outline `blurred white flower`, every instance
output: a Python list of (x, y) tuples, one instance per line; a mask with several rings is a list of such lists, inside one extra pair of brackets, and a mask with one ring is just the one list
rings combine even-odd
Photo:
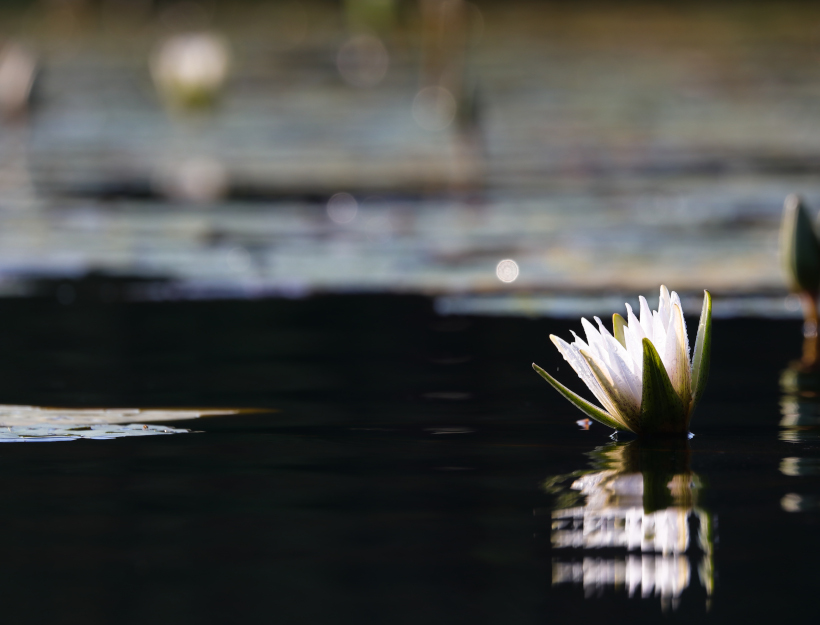
[(9, 117), (21, 115), (27, 107), (37, 68), (37, 62), (32, 53), (18, 43), (12, 41), (6, 44), (0, 51), (0, 113)]
[(222, 89), (227, 78), (230, 65), (230, 52), (226, 39), (213, 33), (204, 32), (173, 36), (164, 42), (153, 57), (151, 64), (151, 70), (154, 81), (161, 94), (170, 104), (182, 108), (200, 108), (212, 105)]

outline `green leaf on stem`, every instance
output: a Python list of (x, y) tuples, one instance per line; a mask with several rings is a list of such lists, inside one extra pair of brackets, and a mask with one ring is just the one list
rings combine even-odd
[(588, 417), (616, 430), (622, 430), (626, 429), (624, 425), (615, 420), (610, 414), (587, 401), (563, 385), (539, 366), (534, 363), (531, 365), (537, 373), (554, 387), (557, 391), (578, 408)]

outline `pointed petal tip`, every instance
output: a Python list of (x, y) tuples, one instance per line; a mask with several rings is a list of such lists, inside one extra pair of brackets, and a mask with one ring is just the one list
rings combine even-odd
[(704, 390), (708, 377), (711, 354), (711, 333), (712, 301), (711, 293), (704, 289), (704, 298), (701, 316), (698, 326), (697, 336), (692, 357), (692, 369), (691, 373), (692, 387), (692, 400), (690, 413), (699, 402)]
[(711, 318), (712, 300), (712, 295), (710, 291), (704, 288), (704, 303), (703, 308), (707, 310), (702, 310), (702, 316), (704, 312), (708, 312), (710, 318)]

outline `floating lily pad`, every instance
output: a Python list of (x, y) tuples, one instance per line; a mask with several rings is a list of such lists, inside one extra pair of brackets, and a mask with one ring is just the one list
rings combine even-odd
[(69, 427), (83, 425), (99, 425), (164, 422), (186, 420), (209, 416), (236, 414), (239, 410), (225, 409), (202, 410), (188, 409), (148, 409), (126, 408), (95, 408), (89, 409), (67, 408), (54, 408), (18, 405), (0, 405), (0, 426), (36, 426), (42, 424)]
[(69, 441), (82, 439), (103, 440), (126, 437), (162, 435), (191, 433), (191, 430), (175, 428), (167, 426), (132, 423), (130, 424), (96, 424), (81, 426), (51, 426), (47, 425), (7, 426), (0, 428), (0, 443), (11, 442), (46, 442)]
[(113, 408), (100, 409), (56, 408), (16, 405), (0, 405), (0, 442), (67, 441), (82, 439), (105, 440), (124, 437), (190, 433), (192, 430), (176, 428), (164, 425), (148, 425), (154, 423), (195, 419), (200, 417), (235, 414), (240, 411), (231, 409), (213, 410)]

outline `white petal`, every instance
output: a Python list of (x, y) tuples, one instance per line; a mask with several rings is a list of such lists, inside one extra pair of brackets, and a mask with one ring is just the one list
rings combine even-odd
[(608, 364), (610, 359), (609, 351), (605, 342), (598, 330), (593, 327), (591, 323), (584, 318), (581, 321), (585, 332), (591, 355), (592, 355)]
[(594, 317), (598, 325), (599, 330), (607, 345), (608, 350), (611, 356), (610, 361), (611, 366), (621, 369), (624, 376), (629, 385), (633, 395), (638, 398), (638, 402), (640, 402), (641, 390), (641, 385), (637, 377), (637, 373), (634, 361), (628, 353), (626, 349), (606, 328), (598, 317)]
[(572, 330), (571, 333), (575, 339), (572, 344), (580, 349), (590, 349), (586, 342), (582, 339)]
[(620, 389), (630, 398), (635, 410), (640, 411), (642, 396), (642, 381), (620, 354), (615, 353), (613, 356), (613, 364), (610, 368), (613, 379)]
[(601, 344), (602, 342), (599, 331), (585, 318), (581, 318), (581, 323), (586, 335), (587, 343), (591, 346), (596, 346)]
[[(603, 326), (599, 319), (595, 318), (603, 332), (603, 333), (594, 328), (584, 317), (582, 322), (587, 338), (589, 350), (584, 350), (599, 363), (599, 367), (604, 373), (608, 381), (623, 394), (627, 396), (632, 403), (637, 402), (639, 408), (642, 387), (636, 384), (636, 376), (629, 371), (622, 359), (616, 355), (614, 344), (623, 349)], [(613, 414), (620, 414), (617, 410)]]
[[(691, 368), (691, 356), (688, 338), (688, 332), (684, 317), (681, 314), (681, 320), (683, 327), (683, 335), (685, 352), (687, 357), (687, 363)], [(677, 304), (682, 313), (682, 305), (679, 297), (677, 293), (673, 291), (671, 294), (671, 299), (673, 306)]]
[(599, 317), (595, 316), (594, 318), (598, 327), (598, 330), (607, 349), (611, 352), (614, 350), (624, 350), (624, 347), (620, 343), (605, 326)]
[(626, 329), (625, 332), (625, 339), (627, 350), (637, 367), (636, 371), (640, 378), (642, 374), (643, 358), (643, 350), (642, 339), (646, 337), (643, 329), (629, 304), (626, 304), (628, 327), (631, 333), (631, 338), (626, 338)]
[(635, 364), (635, 374), (642, 384), (643, 362), (643, 346), (642, 342), (643, 334), (640, 324), (636, 324), (634, 327), (628, 326), (624, 328), (624, 335), (628, 353), (630, 357)]
[(654, 336), (653, 331), (653, 316), (644, 296), (639, 296), (640, 306), (640, 324), (646, 338), (652, 341)]
[(652, 342), (661, 357), (662, 357), (665, 351), (666, 343), (666, 328), (660, 318), (660, 314), (656, 311), (653, 311), (653, 335)]
[(671, 301), (670, 294), (666, 286), (662, 285), (660, 288), (660, 292), (658, 312), (664, 327), (668, 326), (671, 315)]
[(678, 356), (681, 352), (681, 347), (679, 344), (677, 334), (675, 331), (675, 322), (671, 318), (668, 329), (664, 346), (664, 351), (659, 353), (669, 376), (672, 381), (674, 387), (674, 381), (679, 374), (678, 370), (681, 365), (678, 361)]
[(645, 335), (641, 326), (638, 320), (633, 311), (632, 307), (628, 304), (629, 303), (625, 304), (627, 311), (627, 325), (633, 329), (633, 331), (640, 331), (640, 338), (644, 338)]
[(607, 395), (613, 408), (610, 414), (615, 415), (633, 431), (638, 427), (638, 421), (640, 413), (640, 400), (636, 403), (629, 390), (617, 376), (611, 375), (612, 371), (601, 366), (602, 362), (584, 350), (581, 354), (587, 361), (592, 373)]
[(682, 310), (679, 304), (675, 303), (672, 308), (672, 319), (670, 324), (669, 343), (674, 345), (674, 352), (668, 355), (670, 363), (666, 368), (673, 386), (683, 401), (684, 405), (688, 410), (691, 398), (691, 373), (688, 355), (685, 351), (686, 347), (685, 328)]
[(618, 413), (609, 397), (595, 378), (592, 373), (587, 363), (576, 346), (569, 344), (559, 337), (551, 334), (550, 338), (564, 358), (572, 367), (581, 379), (606, 410), (612, 415), (617, 415)]

